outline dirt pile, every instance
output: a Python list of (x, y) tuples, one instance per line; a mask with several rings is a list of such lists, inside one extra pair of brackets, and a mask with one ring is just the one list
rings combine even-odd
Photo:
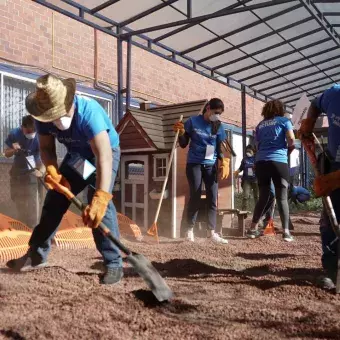
[[(50, 267), (27, 273), (14, 274), (2, 269), (0, 276), (0, 338), (7, 339), (190, 339), (281, 339), (289, 338), (310, 339), (340, 338), (340, 298), (314, 287), (315, 279), (320, 273), (320, 244), (316, 216), (294, 216), (296, 243), (283, 243), (281, 235), (261, 238), (257, 240), (231, 239), (229, 245), (217, 246), (201, 238), (194, 245), (183, 242), (167, 242), (159, 245), (128, 243), (135, 251), (143, 253), (152, 260), (175, 292), (175, 297), (172, 302), (159, 304), (153, 297), (142, 280), (126, 266), (124, 279), (116, 286), (100, 286), (98, 276), (101, 271), (101, 260), (97, 252), (92, 250), (64, 251), (53, 249), (50, 258)], [(301, 223), (307, 219), (314, 224)]]

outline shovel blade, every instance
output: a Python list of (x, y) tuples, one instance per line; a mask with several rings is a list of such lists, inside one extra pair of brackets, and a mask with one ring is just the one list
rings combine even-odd
[(127, 261), (131, 264), (138, 274), (142, 277), (157, 299), (160, 302), (169, 300), (173, 297), (173, 293), (159, 273), (149, 260), (144, 257), (143, 255), (134, 253), (129, 255), (126, 257)]

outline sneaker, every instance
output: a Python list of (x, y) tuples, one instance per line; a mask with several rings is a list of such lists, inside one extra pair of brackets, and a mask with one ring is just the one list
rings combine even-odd
[(325, 276), (321, 276), (317, 278), (317, 283), (316, 281), (317, 286), (318, 286), (323, 289), (329, 291), (335, 290), (335, 285), (333, 281), (330, 277)]
[(14, 271), (26, 271), (34, 269), (38, 269), (47, 266), (47, 262), (46, 261), (42, 261), (41, 257), (38, 255), (29, 255), (28, 253), (21, 257), (21, 258), (9, 260), (6, 264), (6, 266)]
[(122, 279), (123, 275), (123, 270), (120, 266), (119, 268), (107, 268), (107, 269), (101, 281), (102, 284), (115, 284), (119, 282)]
[(207, 236), (213, 243), (220, 244), (228, 244), (228, 240), (223, 238), (213, 230), (208, 230), (207, 232)]
[(283, 236), (283, 240), (286, 242), (290, 242), (294, 241), (294, 240), (293, 236), (289, 233), (284, 233)]
[(185, 237), (187, 241), (192, 242), (194, 242), (194, 230), (193, 228), (189, 228), (186, 233), (186, 237)]
[(249, 238), (253, 239), (257, 238), (261, 236), (261, 231), (260, 231), (257, 229), (248, 229), (246, 233), (246, 236)]

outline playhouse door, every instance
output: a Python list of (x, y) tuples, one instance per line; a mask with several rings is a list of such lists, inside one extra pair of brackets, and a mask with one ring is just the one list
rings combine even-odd
[(122, 155), (121, 162), (121, 177), (122, 213), (134, 221), (140, 227), (148, 228), (148, 156), (126, 156)]

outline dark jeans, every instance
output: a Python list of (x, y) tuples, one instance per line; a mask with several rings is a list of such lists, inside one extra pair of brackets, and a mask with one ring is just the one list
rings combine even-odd
[(10, 179), (11, 200), (15, 203), (17, 211), (18, 216), (18, 220), (20, 221), (32, 229), (37, 224), (38, 214), (40, 207), (40, 203), (43, 193), (42, 187), (38, 181), (36, 176), (32, 174), (29, 173), (15, 176), (13, 174)]
[(246, 211), (248, 208), (248, 203), (250, 196), (251, 192), (253, 195), (255, 205), (256, 204), (258, 200), (259, 191), (258, 189), (258, 185), (257, 181), (253, 181), (245, 179), (243, 179), (242, 183), (243, 195), (242, 206), (242, 210)]
[[(51, 247), (51, 241), (55, 234), (61, 221), (63, 216), (69, 208), (70, 203), (65, 196), (53, 190), (49, 190), (46, 196), (41, 216), (40, 222), (35, 228), (29, 242), (30, 247), (30, 252), (35, 252), (39, 254), (43, 260), (46, 260)], [(98, 228), (92, 230), (94, 239), (97, 249), (103, 257), (105, 266), (111, 268), (122, 267), (122, 259), (119, 251), (108, 238), (103, 235)], [(72, 192), (77, 195), (89, 185), (88, 190), (88, 202), (91, 202), (95, 190), (91, 186), (95, 186), (96, 177), (92, 176), (85, 181), (71, 168), (67, 165), (67, 161), (71, 158), (68, 154), (60, 167), (60, 171), (63, 175), (70, 183)], [(111, 199), (102, 222), (109, 228), (116, 238), (119, 238), (119, 231), (117, 217), (117, 213), (114, 205)], [(113, 148), (112, 180), (109, 191), (112, 192), (119, 165), (120, 155), (120, 148)]]
[(284, 230), (289, 230), (289, 214), (288, 197), (289, 175), (288, 164), (274, 161), (260, 161), (256, 163), (256, 176), (258, 180), (259, 190), (259, 200), (255, 207), (253, 218), (253, 223), (258, 223), (261, 217), (273, 204), (274, 198), (271, 192), (271, 181), (273, 182), (275, 189), (275, 194), (282, 224)]
[(189, 184), (190, 190), (190, 197), (188, 205), (187, 216), (188, 227), (194, 227), (196, 221), (200, 206), (201, 202), (201, 191), (202, 181), (204, 182), (205, 186), (207, 202), (208, 228), (215, 231), (216, 226), (217, 204), (217, 191), (218, 191), (216, 167), (215, 165), (187, 164), (186, 169), (186, 173)]
[[(336, 238), (336, 237), (325, 209), (324, 209), (321, 215), (320, 224), (320, 230), (322, 246), (322, 256), (321, 260), (323, 268), (328, 273), (332, 274), (336, 273), (337, 269), (337, 255), (338, 251), (337, 249), (339, 240), (331, 244)], [(336, 216), (337, 220), (340, 221), (340, 189), (336, 189), (338, 190), (333, 191), (330, 196)]]

